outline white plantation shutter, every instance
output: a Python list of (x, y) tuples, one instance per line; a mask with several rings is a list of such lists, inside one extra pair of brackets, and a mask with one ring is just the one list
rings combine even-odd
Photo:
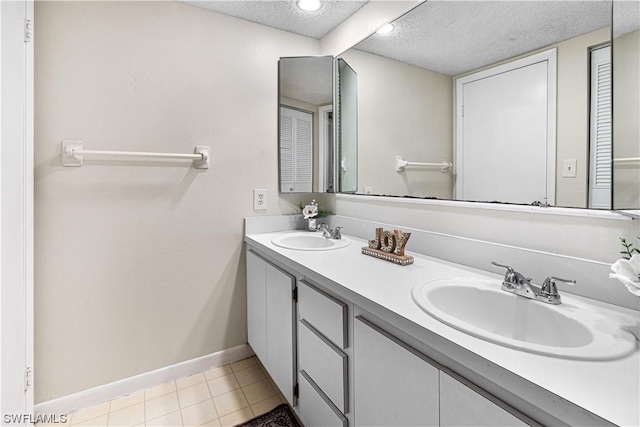
[(612, 161), (612, 74), (610, 54), (610, 47), (608, 46), (592, 51), (591, 105), (590, 148), (591, 152), (590, 197), (589, 207), (611, 209)]
[(281, 192), (312, 192), (313, 140), (313, 117), (311, 113), (281, 107), (280, 112), (280, 182)]
[(292, 183), (293, 181), (293, 118), (292, 117), (281, 114), (280, 121), (280, 176), (282, 182)]
[(295, 181), (298, 183), (311, 183), (312, 179), (312, 119), (310, 114), (308, 118), (299, 118), (296, 120), (295, 167)]

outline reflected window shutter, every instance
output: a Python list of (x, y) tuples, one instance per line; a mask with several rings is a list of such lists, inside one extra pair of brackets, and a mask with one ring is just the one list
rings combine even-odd
[(295, 182), (300, 185), (305, 189), (300, 191), (311, 191), (312, 175), (312, 130), (311, 115), (307, 118), (297, 118), (295, 126), (295, 131), (296, 135), (295, 140)]
[(280, 168), (281, 192), (286, 190), (285, 184), (293, 183), (293, 117), (286, 114), (286, 110), (282, 108), (280, 118)]
[(595, 151), (594, 174), (594, 188), (610, 189), (612, 180), (611, 166), (612, 152), (612, 122), (611, 118), (612, 114), (612, 77), (611, 62), (597, 64), (595, 80), (596, 87), (595, 94), (596, 98), (593, 104), (596, 109), (594, 116), (595, 121), (593, 128), (595, 133), (594, 146)]

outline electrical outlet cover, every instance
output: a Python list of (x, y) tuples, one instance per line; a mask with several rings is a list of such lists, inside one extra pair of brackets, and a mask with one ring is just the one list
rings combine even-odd
[(254, 189), (253, 192), (254, 208), (253, 206), (254, 210), (267, 210), (267, 190), (265, 189)]

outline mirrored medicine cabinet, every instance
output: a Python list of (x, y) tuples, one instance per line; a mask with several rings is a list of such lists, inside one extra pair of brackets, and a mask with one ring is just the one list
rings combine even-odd
[[(394, 22), (394, 30), (386, 35), (374, 34), (340, 56), (334, 68), (340, 71), (341, 60), (357, 82), (351, 98), (335, 84), (336, 119), (333, 124), (338, 139), (345, 144), (324, 162), (338, 185), (333, 190), (365, 194), (600, 209), (640, 209), (640, 89), (640, 3), (624, 1), (446, 1), (432, 0), (421, 4)], [(340, 111), (341, 102), (350, 106), (353, 116)], [(330, 186), (319, 184), (313, 191), (331, 191)], [(351, 158), (341, 155), (349, 152), (349, 144), (354, 147)]]
[[(357, 76), (344, 60), (336, 60), (331, 56), (320, 56), (316, 57), (280, 57), (278, 78), (279, 96), (278, 138), (280, 193), (311, 192), (355, 192), (357, 188), (357, 115), (356, 108)], [(342, 120), (338, 120), (342, 116), (346, 117)]]

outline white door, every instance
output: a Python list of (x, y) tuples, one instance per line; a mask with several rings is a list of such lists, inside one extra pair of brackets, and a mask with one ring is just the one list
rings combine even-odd
[(281, 192), (312, 192), (313, 164), (313, 117), (311, 113), (293, 109), (280, 107), (280, 170)]
[(530, 204), (536, 201), (553, 205), (555, 201), (555, 49), (480, 72), (457, 80), (458, 103), (456, 200), (497, 201)]
[[(30, 420), (23, 415), (33, 413), (33, 374), (25, 368), (33, 366), (33, 53), (32, 28), (26, 30), (26, 20), (33, 22), (33, 2), (25, 1), (4, 2), (0, 3), (0, 69), (0, 133), (1, 137), (0, 152), (0, 320), (0, 412), (3, 424), (30, 425)], [(29, 385), (24, 379), (29, 374)]]
[(295, 323), (293, 293), (295, 286), (295, 279), (288, 274), (267, 263), (266, 268), (266, 307), (267, 364), (266, 366), (272, 378), (291, 406), (295, 406), (296, 400), (294, 393), (294, 388), (296, 381), (296, 358)]
[(489, 427), (506, 426), (510, 427), (525, 426), (536, 426), (539, 425), (487, 393), (482, 393), (471, 388), (444, 372), (440, 371), (440, 427), (458, 427), (475, 426)]
[(354, 413), (356, 426), (439, 426), (439, 388), (438, 369), (426, 361), (426, 357), (358, 315), (354, 322)]

